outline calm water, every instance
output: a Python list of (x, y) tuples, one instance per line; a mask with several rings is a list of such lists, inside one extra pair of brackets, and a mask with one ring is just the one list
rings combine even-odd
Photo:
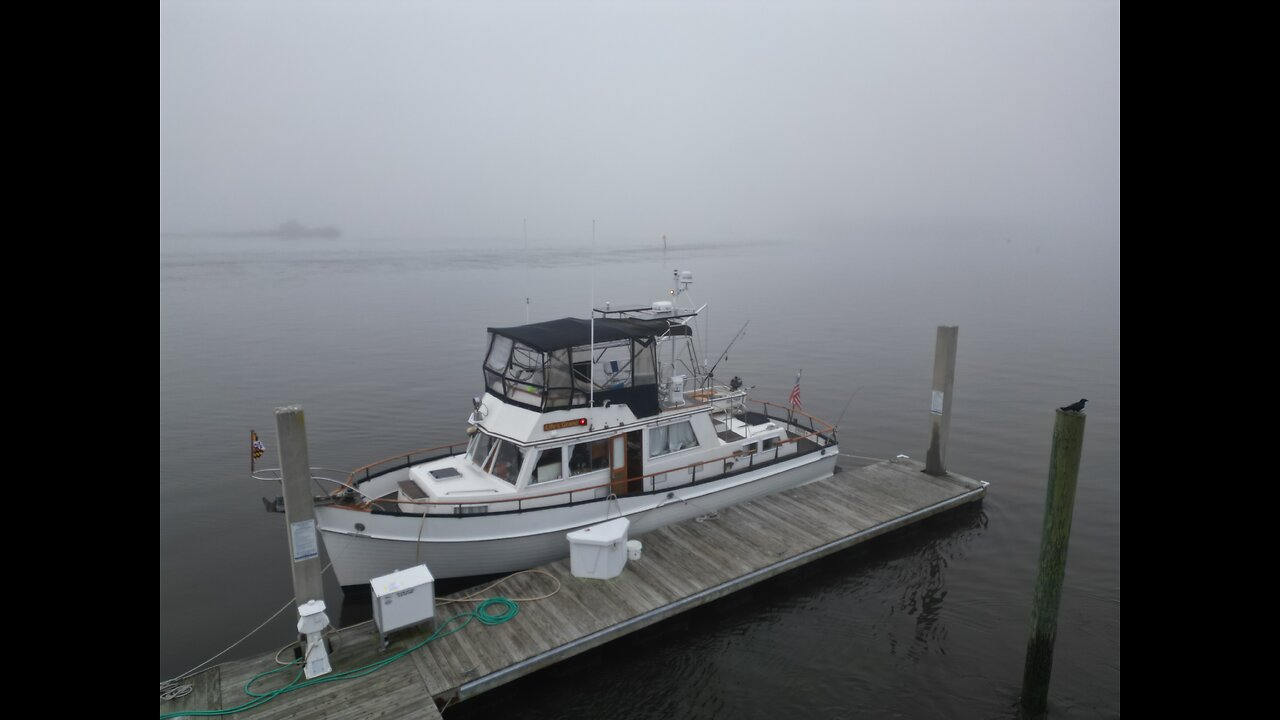
[[(1088, 396), (1088, 423), (1050, 701), (1057, 718), (1120, 715), (1120, 265), (1118, 244), (1099, 253), (1065, 237), (936, 239), (907, 234), (838, 242), (710, 243), (667, 251), (601, 241), (594, 271), (597, 301), (646, 302), (663, 296), (674, 268), (694, 270), (693, 299), (710, 304), (703, 327), (712, 359), (747, 320), (751, 325), (716, 375), (743, 377), (760, 398), (783, 402), (800, 367), (806, 409), (834, 421), (855, 391), (840, 432), (844, 452), (883, 458), (900, 453), (924, 457), (935, 326), (961, 326), (949, 468), (992, 483), (985, 503), (865, 546), (451, 709), (448, 717), (827, 717), (1013, 717), (1019, 689), (1054, 407)], [(533, 321), (586, 313), (593, 274), (588, 243), (454, 242), (160, 241), (160, 676), (169, 677), (209, 657), (277, 610), (292, 595), (282, 515), (265, 514), (259, 499), (276, 488), (248, 479), (247, 433), (256, 427), (274, 461), (274, 407), (297, 403), (306, 408), (312, 464), (340, 468), (462, 437), (471, 396), (478, 393), (486, 327), (524, 323), (528, 296)], [(236, 656), (277, 648), (292, 639), (292, 613), (286, 613), (234, 652)], [(329, 577), (329, 607), (340, 608), (344, 598)]]

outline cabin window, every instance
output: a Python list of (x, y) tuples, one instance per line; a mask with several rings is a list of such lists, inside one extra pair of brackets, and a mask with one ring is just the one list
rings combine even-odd
[(524, 451), (512, 443), (499, 440), (489, 472), (500, 479), (514, 485), (518, 479), (523, 458)]
[(762, 442), (762, 450), (767, 451), (773, 449), (777, 444), (777, 437), (771, 437), (769, 438), (765, 438)]
[(689, 420), (660, 427), (649, 429), (649, 457), (657, 457), (699, 445)]
[(561, 479), (563, 475), (562, 460), (562, 449), (558, 447), (542, 451), (539, 456), (531, 482), (535, 484)]
[(609, 464), (609, 439), (604, 439), (593, 442), (577, 444), (573, 448), (570, 458), (570, 475), (578, 475), (607, 468)]
[(499, 440), (483, 433), (478, 433), (472, 438), (468, 452), (468, 458), (483, 471), (514, 485), (519, 477), (520, 470), (527, 451), (512, 443)]
[(472, 438), (468, 452), (468, 457), (474, 465), (482, 468), (486, 465), (493, 443), (493, 438), (482, 432), (478, 432)]

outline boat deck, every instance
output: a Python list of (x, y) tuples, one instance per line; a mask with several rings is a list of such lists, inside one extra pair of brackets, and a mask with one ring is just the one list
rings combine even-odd
[[(356, 680), (330, 683), (286, 695), (236, 717), (270, 718), (303, 717), (355, 718), (362, 717), (437, 718), (436, 703), (456, 703), (703, 604), (883, 534), (985, 497), (986, 484), (953, 474), (938, 478), (922, 473), (923, 464), (906, 460), (838, 471), (833, 477), (720, 511), (718, 517), (672, 525), (644, 535), (642, 560), (628, 563), (621, 576), (607, 581), (574, 578), (567, 559), (540, 568), (560, 579), (562, 589), (550, 599), (521, 603), (519, 616), (497, 627), (474, 623), (369, 676)], [(182, 702), (182, 709), (234, 707), (248, 699), (241, 690), (250, 677), (275, 667), (272, 657), (260, 657), (218, 666), (189, 681), (196, 690)], [(387, 654), (379, 654), (376, 628), (366, 624), (342, 630), (335, 637), (331, 661), (337, 670), (359, 667), (414, 645), (427, 636), (426, 630), (409, 630), (394, 634)], [(549, 590), (547, 578), (525, 574), (505, 583), (495, 591), (510, 597), (537, 596)], [(264, 680), (256, 689), (268, 691), (292, 678)], [(461, 605), (438, 606), (438, 619), (452, 616)], [(161, 712), (180, 709), (162, 702)]]

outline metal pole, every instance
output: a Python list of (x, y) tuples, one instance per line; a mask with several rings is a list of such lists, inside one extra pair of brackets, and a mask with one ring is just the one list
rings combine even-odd
[(948, 442), (958, 334), (958, 326), (938, 326), (937, 333), (930, 413), (930, 437), (926, 460), (925, 472), (935, 476), (946, 475), (945, 459)]
[(1027, 647), (1021, 703), (1025, 714), (1032, 718), (1045, 716), (1058, 616), (1065, 570), (1085, 424), (1085, 414), (1061, 410), (1057, 411), (1053, 438), (1038, 573), (1035, 588)]
[(282, 472), (282, 486), (292, 562), (292, 573), (296, 605), (301, 605), (311, 600), (323, 600), (319, 548), (311, 486), (311, 475), (307, 444), (304, 412), (298, 405), (275, 409), (276, 417), (280, 465)]

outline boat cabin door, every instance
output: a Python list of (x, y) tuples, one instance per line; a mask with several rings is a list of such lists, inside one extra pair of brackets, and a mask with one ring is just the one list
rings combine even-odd
[(621, 496), (643, 492), (643, 477), (641, 443), (641, 431), (633, 431), (610, 438), (610, 468), (611, 490), (616, 496)]

